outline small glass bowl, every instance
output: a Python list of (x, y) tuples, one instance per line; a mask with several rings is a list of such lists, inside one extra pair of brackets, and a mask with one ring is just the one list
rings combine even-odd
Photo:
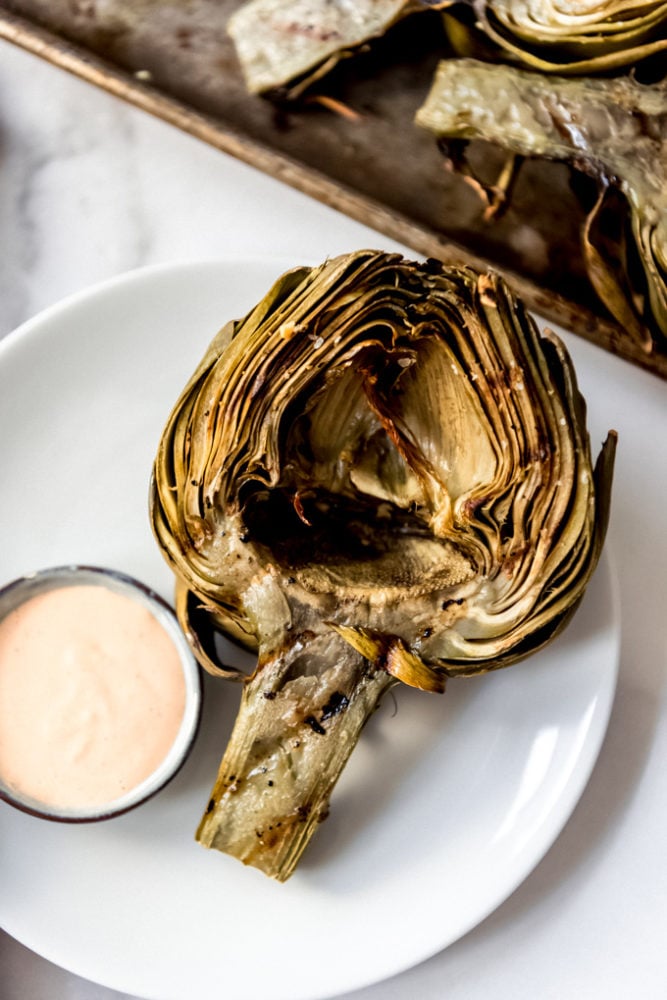
[(70, 565), (41, 570), (17, 579), (0, 589), (0, 623), (13, 611), (30, 599), (49, 590), (72, 586), (100, 586), (127, 597), (147, 609), (167, 633), (177, 651), (185, 682), (185, 709), (178, 732), (166, 756), (149, 776), (120, 797), (106, 803), (87, 808), (57, 808), (24, 795), (8, 785), (0, 772), (0, 799), (29, 814), (50, 820), (69, 823), (95, 822), (112, 818), (133, 809), (155, 795), (176, 775), (189, 755), (199, 728), (202, 703), (202, 682), (200, 670), (172, 609), (158, 594), (139, 581), (121, 572), (94, 566)]

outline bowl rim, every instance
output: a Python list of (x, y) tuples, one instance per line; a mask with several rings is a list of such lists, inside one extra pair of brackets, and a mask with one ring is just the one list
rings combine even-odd
[(201, 668), (178, 621), (174, 608), (149, 585), (122, 570), (91, 564), (72, 563), (44, 568), (27, 573), (0, 586), (0, 623), (14, 610), (40, 593), (64, 587), (87, 585), (100, 586), (124, 595), (145, 607), (165, 630), (177, 651), (185, 683), (185, 703), (182, 720), (172, 744), (158, 766), (144, 779), (117, 799), (88, 810), (82, 807), (70, 810), (50, 809), (36, 799), (21, 794), (5, 784), (0, 772), (0, 800), (27, 814), (50, 821), (72, 824), (99, 822), (120, 816), (140, 806), (163, 790), (181, 770), (189, 756), (200, 729), (202, 715), (204, 688)]

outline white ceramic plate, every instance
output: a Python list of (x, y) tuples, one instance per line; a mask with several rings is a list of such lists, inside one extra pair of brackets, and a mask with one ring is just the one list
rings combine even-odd
[[(221, 681), (208, 683), (201, 734), (187, 766), (166, 790), (137, 811), (102, 824), (70, 827), (31, 818), (0, 802), (0, 922), (10, 934), (58, 965), (118, 990), (157, 1000), (186, 1000), (215, 994), (241, 1000), (310, 1000), (331, 996), (389, 977), (452, 943), (498, 906), (530, 872), (560, 832), (587, 782), (606, 728), (615, 686), (619, 636), (611, 572), (603, 561), (569, 630), (545, 652), (502, 673), (450, 684), (444, 698), (405, 689), (384, 704), (368, 726), (334, 795), (331, 811), (291, 881), (282, 886), (228, 857), (202, 849), (193, 839), (234, 715), (239, 689)], [(210, 339), (224, 321), (243, 315), (287, 266), (284, 261), (253, 260), (147, 269), (122, 277), (52, 308), (0, 344), (0, 583), (36, 568), (70, 562), (103, 564), (130, 573), (170, 598), (172, 580), (153, 542), (146, 511), (148, 474), (164, 420)]]

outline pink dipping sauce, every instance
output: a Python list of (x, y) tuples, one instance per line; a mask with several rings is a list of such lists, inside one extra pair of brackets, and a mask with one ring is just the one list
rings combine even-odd
[(81, 584), (49, 590), (26, 601), (0, 622), (0, 774), (9, 788), (52, 808), (75, 809), (104, 805), (126, 794), (151, 775), (164, 759), (176, 738), (184, 716), (186, 695), (184, 674), (178, 652), (167, 632), (145, 606), (105, 587)]

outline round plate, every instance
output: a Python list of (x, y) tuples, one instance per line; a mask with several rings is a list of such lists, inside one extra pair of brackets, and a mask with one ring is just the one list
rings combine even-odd
[[(239, 1000), (317, 1000), (384, 979), (426, 958), (463, 935), (501, 903), (535, 866), (558, 835), (587, 782), (605, 732), (615, 687), (619, 632), (611, 571), (603, 560), (569, 629), (544, 652), (501, 673), (451, 682), (444, 697), (404, 689), (386, 699), (369, 724), (333, 796), (331, 815), (318, 831), (294, 877), (284, 886), (194, 841), (194, 831), (206, 805), (238, 703), (238, 685), (208, 680), (200, 736), (184, 769), (164, 791), (137, 811), (101, 824), (73, 827), (47, 823), (0, 803), (0, 922), (10, 934), (49, 960), (108, 987), (155, 1000), (187, 1000), (220, 992)], [(160, 433), (173, 404), (219, 325), (244, 314), (288, 265), (276, 259), (150, 268), (122, 277), (48, 310), (0, 344), (0, 519), (1, 583), (42, 566), (76, 562), (109, 566), (136, 576), (170, 599), (172, 580), (151, 535), (147, 512), (148, 478)]]

